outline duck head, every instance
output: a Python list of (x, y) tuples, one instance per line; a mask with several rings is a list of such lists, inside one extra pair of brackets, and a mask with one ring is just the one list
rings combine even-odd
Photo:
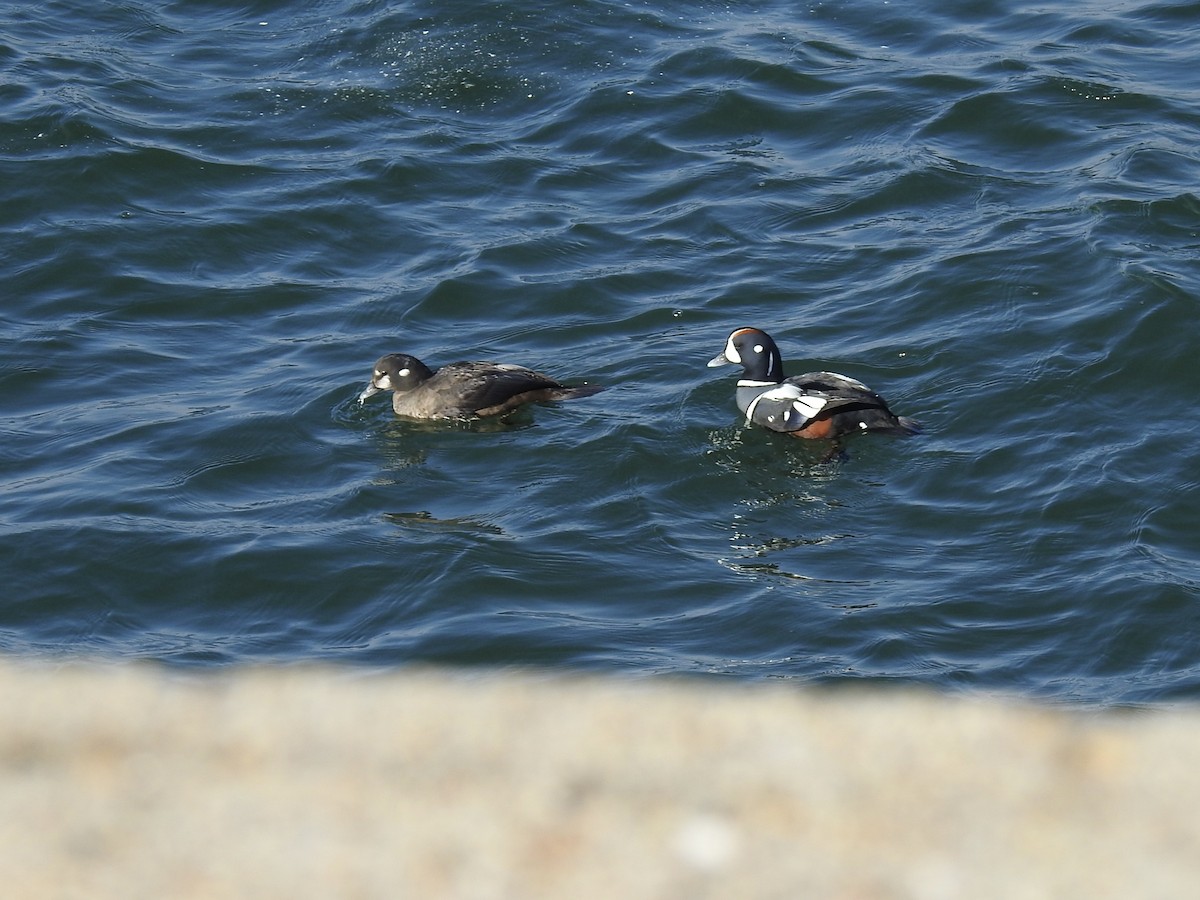
[(419, 360), (407, 354), (388, 354), (379, 359), (374, 366), (372, 377), (368, 385), (357, 398), (360, 405), (371, 396), (382, 391), (402, 391), (411, 390), (432, 376), (433, 372)]
[(741, 380), (776, 384), (783, 380), (783, 369), (780, 351), (771, 337), (762, 330), (748, 327), (738, 329), (732, 332), (727, 340), (724, 351), (708, 362), (708, 368), (729, 364), (742, 365), (744, 372)]

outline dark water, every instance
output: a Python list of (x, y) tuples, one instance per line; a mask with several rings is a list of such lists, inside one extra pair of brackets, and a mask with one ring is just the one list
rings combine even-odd
[[(871, 680), (1099, 703), (1161, 703), (1200, 697), (1196, 316), (1200, 284), (1200, 72), (1194, 50), (1200, 3), (1016, 2), (642, 3), (149, 2), (8, 4), (0, 13), (0, 233), (3, 239), (0, 649), (20, 657), (148, 659), (196, 665), (323, 660), (391, 666), (419, 663), (790, 679), (800, 684)], [(917, 440), (862, 439), (831, 463), (813, 446), (741, 427), (729, 371), (704, 368), (734, 326), (771, 330), (794, 370), (828, 367), (866, 381), (927, 427)], [(395, 421), (384, 402), (354, 405), (375, 357), (400, 349), (439, 364), (461, 358), (499, 358), (610, 386), (599, 396), (534, 411), (503, 428), (425, 427)]]

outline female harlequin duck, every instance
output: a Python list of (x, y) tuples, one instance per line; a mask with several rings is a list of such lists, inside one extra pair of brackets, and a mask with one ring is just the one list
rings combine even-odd
[(780, 351), (771, 337), (757, 328), (739, 328), (730, 335), (723, 352), (708, 363), (709, 368), (730, 363), (743, 366), (742, 377), (737, 381), (736, 402), (749, 422), (799, 438), (837, 439), (848, 434), (869, 432), (911, 436), (919, 432), (921, 426), (915, 420), (893, 414), (883, 399), (863, 384), (846, 376), (830, 372), (815, 372), (784, 378)]
[(597, 385), (565, 386), (545, 375), (517, 365), (485, 362), (455, 362), (433, 370), (414, 357), (404, 354), (388, 354), (375, 363), (372, 379), (358, 399), (360, 404), (379, 391), (393, 391), (393, 409), (397, 415), (418, 419), (467, 419), (502, 416), (527, 403), (546, 402), (589, 396), (604, 389)]

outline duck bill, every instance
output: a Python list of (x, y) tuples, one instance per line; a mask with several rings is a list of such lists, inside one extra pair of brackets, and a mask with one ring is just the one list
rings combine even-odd
[(371, 383), (362, 391), (358, 397), (358, 404), (361, 405), (370, 397), (382, 391), (382, 389)]
[(731, 361), (722, 353), (713, 358), (707, 363), (707, 367), (716, 367), (724, 365), (731, 364)]

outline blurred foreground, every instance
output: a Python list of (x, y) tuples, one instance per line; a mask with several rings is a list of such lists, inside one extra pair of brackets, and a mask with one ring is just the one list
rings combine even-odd
[(1192, 897), (1200, 879), (1200, 712), (1080, 712), (894, 691), (820, 690), (718, 681), (604, 680), (520, 675), (372, 674), (337, 669), (259, 670), (191, 676), (154, 668), (0, 666), (0, 877), (9, 897), (129, 897), (726, 898)]

